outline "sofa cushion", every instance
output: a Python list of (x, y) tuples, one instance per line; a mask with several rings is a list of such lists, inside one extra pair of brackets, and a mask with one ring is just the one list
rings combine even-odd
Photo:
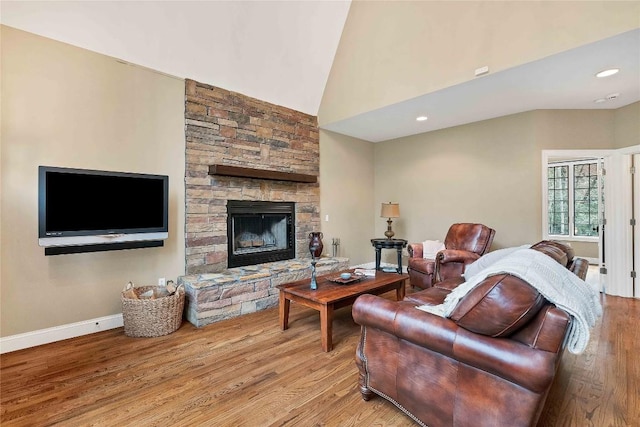
[(438, 288), (433, 287), (422, 291), (405, 295), (403, 302), (404, 301), (410, 302), (416, 305), (430, 305), (435, 306), (443, 303), (445, 298), (450, 292), (449, 290)]
[(442, 280), (434, 284), (434, 287), (442, 289), (449, 291), (449, 292), (457, 287), (464, 282), (464, 278), (461, 276), (455, 276), (457, 277), (453, 277)]
[(456, 306), (449, 317), (461, 327), (470, 331), (480, 334), (495, 337), (507, 337), (519, 329), (535, 316), (547, 300), (534, 288), (523, 280), (508, 274), (498, 274), (487, 278), (463, 297)]

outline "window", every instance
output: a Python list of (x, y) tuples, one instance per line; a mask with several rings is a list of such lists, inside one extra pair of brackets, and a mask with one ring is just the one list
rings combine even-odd
[(598, 238), (599, 215), (598, 162), (592, 161), (580, 161), (555, 163), (547, 167), (547, 195), (548, 235), (553, 236), (561, 236), (569, 238)]
[(562, 166), (552, 166), (548, 167), (548, 219), (549, 228), (548, 233), (551, 235), (569, 235), (569, 203), (568, 172), (569, 168), (566, 164)]

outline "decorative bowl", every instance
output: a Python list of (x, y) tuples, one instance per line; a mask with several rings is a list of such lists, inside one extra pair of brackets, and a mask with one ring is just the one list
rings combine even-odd
[(351, 273), (341, 273), (340, 276), (341, 279), (346, 280), (350, 279), (351, 277)]

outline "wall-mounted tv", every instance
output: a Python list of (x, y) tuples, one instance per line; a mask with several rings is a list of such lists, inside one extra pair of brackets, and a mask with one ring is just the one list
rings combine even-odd
[(39, 166), (39, 245), (45, 247), (45, 254), (49, 255), (157, 246), (162, 246), (162, 241), (168, 238), (168, 176), (145, 174)]

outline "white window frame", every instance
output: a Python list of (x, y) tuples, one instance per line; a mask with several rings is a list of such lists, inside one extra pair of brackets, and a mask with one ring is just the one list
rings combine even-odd
[[(606, 266), (606, 274), (600, 274), (601, 283), (606, 283), (604, 290), (606, 294), (624, 297), (640, 297), (637, 290), (633, 294), (632, 279), (629, 273), (633, 268), (632, 240), (633, 236), (629, 232), (632, 213), (630, 200), (631, 190), (631, 179), (629, 179), (629, 168), (631, 164), (631, 155), (636, 154), (640, 155), (640, 145), (634, 145), (628, 147), (610, 150), (585, 149), (581, 150), (541, 150), (542, 163), (541, 172), (541, 186), (543, 190), (542, 207), (543, 230), (548, 230), (547, 217), (546, 213), (547, 209), (546, 197), (547, 189), (547, 165), (550, 158), (556, 159), (561, 157), (578, 159), (595, 158), (603, 159), (605, 168), (607, 172), (604, 182), (605, 191), (604, 216), (607, 220), (606, 227), (606, 235), (600, 237), (599, 248), (599, 263), (601, 268)], [(606, 265), (603, 263), (602, 252), (604, 246), (606, 242)]]
[[(599, 242), (599, 236), (574, 236), (574, 173), (573, 166), (578, 164), (593, 163), (598, 163), (598, 171), (599, 183), (601, 178), (601, 169), (602, 165), (600, 160), (594, 157), (584, 158), (567, 159), (562, 161), (549, 162), (548, 157), (544, 156), (542, 164), (543, 168), (542, 207), (543, 231), (543, 238), (548, 239), (583, 242)], [(559, 166), (563, 166), (568, 164), (569, 176), (568, 174), (569, 206), (569, 235), (557, 235), (549, 233), (548, 200), (548, 167)], [(600, 192), (601, 187), (599, 184), (599, 190), (598, 195), (600, 203), (602, 199)]]
[[(561, 239), (573, 241), (577, 241), (598, 242), (598, 235), (594, 236), (579, 236), (575, 235), (575, 177), (574, 167), (577, 165), (590, 164), (595, 164), (600, 168), (599, 163), (597, 159), (589, 159), (585, 160), (571, 160), (554, 162), (547, 165), (547, 168), (552, 167), (567, 166), (568, 174), (567, 178), (568, 204), (568, 214), (569, 220), (568, 229), (569, 235), (557, 234), (548, 234), (548, 238)], [(599, 176), (598, 180), (600, 183), (600, 171), (597, 172)], [(547, 234), (548, 232), (548, 216), (547, 218)], [(548, 187), (546, 193), (548, 197)], [(598, 191), (598, 195), (600, 196), (600, 191)], [(544, 215), (548, 215), (547, 211)]]

